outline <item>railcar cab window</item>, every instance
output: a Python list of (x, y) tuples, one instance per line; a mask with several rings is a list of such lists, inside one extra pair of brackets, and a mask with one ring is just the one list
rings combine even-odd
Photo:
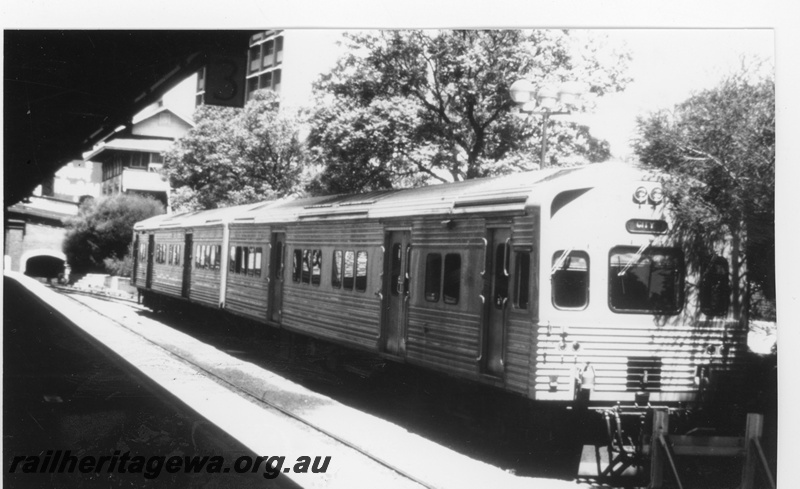
[(236, 274), (249, 276), (260, 277), (262, 272), (263, 247), (232, 246), (230, 249), (229, 266), (229, 271)]
[(553, 254), (551, 274), (552, 296), (553, 305), (559, 309), (583, 309), (589, 304), (589, 255), (583, 251), (565, 250), (560, 250)]
[(425, 281), (424, 296), (426, 301), (431, 302), (437, 302), (442, 298), (444, 303), (453, 305), (458, 304), (460, 297), (461, 273), (461, 255), (453, 253), (446, 254), (443, 262), (441, 253), (427, 253), (425, 263)]
[(677, 313), (681, 309), (683, 284), (683, 256), (679, 250), (670, 248), (640, 248), (624, 246), (612, 248), (609, 258), (609, 305), (614, 312), (629, 312), (671, 314)]

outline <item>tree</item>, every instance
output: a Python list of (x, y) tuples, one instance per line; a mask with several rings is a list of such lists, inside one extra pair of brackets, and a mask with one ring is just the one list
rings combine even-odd
[[(65, 222), (67, 228), (62, 248), (74, 273), (81, 273), (111, 271), (122, 274), (127, 271), (119, 267), (118, 262), (124, 262), (130, 253), (133, 226), (136, 222), (164, 213), (164, 206), (154, 199), (133, 194), (119, 194), (101, 199), (87, 199), (81, 205), (77, 216)], [(112, 270), (106, 270), (106, 261), (111, 266)]]
[(165, 169), (174, 188), (171, 205), (175, 209), (189, 210), (206, 209), (251, 203), (285, 196), (297, 190), (303, 167), (304, 149), (299, 136), (301, 122), (298, 115), (278, 110), (277, 94), (268, 90), (258, 91), (242, 110), (201, 105), (195, 113), (196, 125), (165, 154)]
[[(429, 181), (456, 181), (538, 167), (541, 124), (519, 117), (507, 91), (511, 83), (524, 76), (535, 80), (543, 86), (576, 78), (587, 83), (593, 97), (625, 87), (628, 55), (596, 42), (585, 33), (550, 30), (530, 31), (508, 30), (474, 31), (446, 31), (370, 31), (344, 35), (350, 51), (314, 85), (318, 98), (317, 109), (312, 116), (309, 144), (315, 159), (325, 167), (310, 189), (315, 192), (339, 192), (410, 186)], [(555, 129), (548, 130), (553, 154), (562, 156), (580, 154), (585, 160), (598, 161), (609, 156), (608, 147), (590, 136), (588, 129), (569, 122), (554, 121)], [(585, 100), (582, 109), (592, 106), (591, 100)]]
[(737, 303), (740, 292), (747, 299), (754, 288), (774, 300), (774, 279), (775, 89), (773, 76), (757, 76), (752, 68), (744, 68), (722, 80), (715, 88), (698, 92), (670, 111), (663, 110), (638, 120), (639, 137), (635, 142), (635, 151), (643, 163), (665, 171), (670, 176), (665, 183), (665, 189), (676, 214), (675, 233), (684, 243), (690, 263), (699, 269), (707, 265), (718, 250), (718, 244), (730, 235), (731, 241), (734, 311), (747, 317), (747, 302)]

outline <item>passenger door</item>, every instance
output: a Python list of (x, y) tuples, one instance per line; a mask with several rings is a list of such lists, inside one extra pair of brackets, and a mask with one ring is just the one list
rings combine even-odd
[(272, 234), (270, 253), (269, 288), (268, 319), (273, 322), (280, 323), (282, 318), (281, 312), (282, 304), (282, 296), (284, 284), (285, 252), (285, 232), (276, 232)]
[(511, 232), (509, 228), (495, 228), (489, 230), (486, 261), (486, 269), (484, 290), (486, 294), (482, 348), (483, 368), (484, 373), (500, 377), (504, 372), (504, 358), (507, 312), (509, 305), (509, 288), (511, 271), (510, 266), (510, 240)]
[(153, 267), (155, 246), (154, 235), (150, 234), (148, 240), (147, 263), (145, 285), (147, 289), (151, 289), (152, 283)]
[(392, 231), (387, 233), (384, 263), (384, 277), (383, 296), (384, 310), (381, 337), (381, 349), (390, 354), (402, 356), (405, 352), (405, 334), (408, 311), (410, 279), (410, 231)]
[(191, 272), (193, 265), (193, 234), (188, 232), (185, 236), (183, 266), (182, 297), (186, 298), (190, 298), (191, 282)]
[(133, 255), (132, 278), (131, 283), (136, 287), (137, 281), (137, 270), (139, 263), (139, 236), (137, 233), (134, 238), (133, 251)]

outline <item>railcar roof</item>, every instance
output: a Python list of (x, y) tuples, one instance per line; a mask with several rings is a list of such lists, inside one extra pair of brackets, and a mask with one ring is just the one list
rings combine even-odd
[(367, 193), (278, 200), (225, 208), (158, 216), (141, 222), (134, 226), (136, 230), (202, 226), (230, 222), (267, 223), (354, 218), (384, 218), (420, 215), (451, 214), (505, 210), (521, 210), (526, 206), (540, 204), (553, 196), (553, 192), (574, 188), (594, 187), (643, 177), (643, 169), (629, 164), (617, 163), (603, 163), (570, 168), (557, 168), (415, 188), (378, 191)]

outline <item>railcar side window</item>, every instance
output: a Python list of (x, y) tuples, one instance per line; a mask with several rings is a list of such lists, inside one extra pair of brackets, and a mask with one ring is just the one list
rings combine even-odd
[(229, 270), (230, 272), (243, 275), (260, 277), (262, 268), (263, 250), (261, 247), (232, 246), (230, 249)]
[(321, 282), (321, 268), (322, 254), (321, 250), (317, 249), (317, 250), (310, 250), (311, 278), (311, 284), (319, 286)]
[(308, 249), (302, 249), (301, 274), (301, 283), (310, 283), (310, 272), (311, 268), (310, 261), (310, 254)]
[(217, 270), (220, 268), (221, 250), (221, 246), (217, 245), (196, 245), (195, 268), (201, 268)]
[(295, 249), (293, 255), (293, 264), (292, 262), (293, 269), (292, 276), (294, 282), (301, 282), (302, 258), (302, 250), (298, 249)]
[(253, 275), (259, 277), (261, 276), (262, 267), (263, 251), (261, 247), (256, 247), (254, 250), (254, 264)]
[(342, 284), (342, 262), (343, 254), (341, 250), (334, 250), (333, 254), (332, 263), (331, 285), (335, 288), (341, 288)]
[(209, 249), (208, 262), (209, 266), (208, 268), (214, 269), (218, 269), (217, 254), (217, 248), (219, 247), (214, 246), (210, 246)]
[(515, 271), (516, 283), (514, 299), (514, 303), (518, 309), (528, 309), (530, 280), (530, 252), (517, 252), (516, 257)]
[(366, 251), (358, 251), (357, 255), (356, 264), (356, 272), (355, 289), (362, 292), (366, 290), (367, 286), (367, 274), (368, 256)]
[(565, 250), (559, 250), (553, 255), (551, 275), (552, 289), (552, 300), (555, 307), (561, 309), (579, 309), (584, 308), (588, 305), (589, 297), (589, 257), (587, 253), (581, 251)]
[(448, 254), (445, 256), (444, 269), (444, 277), (442, 293), (444, 303), (449, 304), (458, 304), (460, 296), (461, 272), (461, 258), (460, 254)]
[(677, 313), (681, 309), (683, 284), (683, 256), (679, 250), (671, 248), (649, 248), (642, 250), (635, 247), (620, 246), (612, 249), (609, 258), (609, 304), (612, 311), (669, 314)]
[(442, 261), (441, 254), (437, 253), (427, 253), (426, 260), (425, 284), (424, 295), (427, 302), (438, 302), (441, 285), (441, 275)]
[(344, 263), (344, 273), (343, 288), (349, 290), (353, 290), (355, 279), (354, 281), (355, 252), (349, 250), (345, 252)]

